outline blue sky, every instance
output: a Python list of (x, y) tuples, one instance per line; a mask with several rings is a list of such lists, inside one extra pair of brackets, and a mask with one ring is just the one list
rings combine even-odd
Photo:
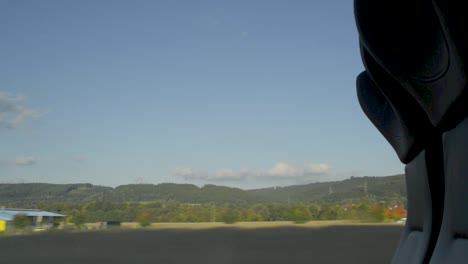
[(366, 175), (391, 175), (403, 172), (403, 167), (390, 147), (361, 111), (355, 93), (355, 78), (363, 69), (358, 50), (358, 37), (353, 18), (352, 1), (56, 1), (16, 1), (0, 0), (0, 182), (41, 182), (64, 183), (86, 182), (112, 186), (131, 183), (154, 183), (167, 182), (203, 184), (218, 184), (248, 188), (334, 180)]

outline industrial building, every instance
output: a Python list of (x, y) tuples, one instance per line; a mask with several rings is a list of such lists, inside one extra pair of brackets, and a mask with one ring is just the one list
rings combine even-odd
[(15, 216), (19, 215), (23, 215), (29, 218), (32, 226), (38, 226), (39, 224), (42, 226), (51, 226), (58, 221), (62, 220), (67, 216), (65, 215), (59, 214), (40, 210), (36, 209), (18, 209), (2, 208), (0, 211), (0, 232), (4, 231), (7, 227), (9, 222), (13, 222)]

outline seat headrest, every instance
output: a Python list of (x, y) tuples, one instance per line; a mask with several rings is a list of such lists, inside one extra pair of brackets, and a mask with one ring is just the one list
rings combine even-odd
[(468, 18), (467, 11), (465, 7), (465, 2), (457, 0), (433, 0), (435, 10), (438, 16), (441, 26), (445, 33), (447, 37), (453, 45), (452, 49), (456, 49), (461, 58), (462, 63), (466, 65), (468, 62), (468, 35), (466, 29), (466, 25), (468, 25)]
[(441, 76), (447, 69), (449, 62), (448, 49), (435, 12), (430, 1), (412, 0), (414, 1), (394, 0), (390, 1), (386, 0), (377, 1), (369, 0), (356, 0), (355, 5), (355, 15), (361, 41), (379, 62), (384, 64), (390, 72), (398, 72), (402, 75), (419, 80), (433, 80)]
[[(357, 94), (360, 105), (366, 115), (391, 145), (397, 154), (401, 162), (407, 164), (412, 160), (421, 152), (425, 145), (427, 139), (432, 130), (427, 129), (428, 122), (423, 112), (421, 118), (422, 121), (418, 121), (416, 114), (412, 113), (410, 118), (405, 117), (414, 108), (417, 114), (418, 104), (406, 105), (402, 102), (393, 103), (389, 101), (382, 91), (367, 72), (362, 72), (357, 78)], [(396, 106), (400, 106), (398, 109)]]
[[(435, 8), (431, 1), (417, 0), (413, 1), (393, 0), (374, 1), (370, 0), (355, 0), (355, 15), (361, 43), (365, 50), (367, 56), (402, 87), (411, 95), (424, 111), (434, 127), (445, 130), (452, 126), (460, 117), (453, 118), (459, 110), (460, 101), (464, 102), (467, 79), (463, 60), (448, 29), (440, 22), (439, 17), (442, 13), (439, 9)], [(376, 83), (382, 83), (375, 76)]]
[(402, 122), (411, 126), (415, 126), (412, 129), (413, 133), (421, 139), (430, 137), (430, 134), (434, 129), (423, 109), (419, 105), (418, 103), (404, 87), (379, 65), (369, 53), (365, 47), (361, 45), (361, 56), (367, 72), (368, 74), (382, 93), (398, 112), (401, 113)]

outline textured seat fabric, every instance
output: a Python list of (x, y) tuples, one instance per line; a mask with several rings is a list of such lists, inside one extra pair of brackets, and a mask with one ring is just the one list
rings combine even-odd
[(439, 237), (430, 263), (436, 264), (449, 263), (468, 263), (468, 117), (454, 128), (444, 134), (443, 140), (444, 156), (446, 193), (443, 220)]
[[(362, 72), (357, 79), (357, 93), (360, 104), (364, 112), (392, 146), (402, 161), (407, 164), (405, 168), (408, 199), (408, 213), (406, 225), (392, 263), (427, 263), (437, 240), (442, 214), (438, 211), (442, 208), (440, 200), (433, 200), (432, 197), (443, 198), (443, 185), (441, 167), (442, 162), (440, 141), (436, 137), (429, 140), (417, 140), (416, 135), (424, 136), (424, 132), (430, 136), (434, 133), (427, 126), (428, 121), (422, 111), (414, 111), (411, 118), (405, 118), (401, 111), (410, 111), (418, 107), (416, 103), (400, 101), (394, 104), (385, 96), (382, 90), (371, 78), (367, 72)], [(413, 115), (420, 113), (419, 119)]]
[(409, 190), (407, 199), (408, 203), (408, 212), (407, 221), (397, 249), (393, 258), (392, 263), (423, 263), (429, 251), (431, 239), (432, 221), (432, 202), (426, 167), (425, 151), (422, 151), (416, 158), (405, 167), (406, 181), (407, 189)]

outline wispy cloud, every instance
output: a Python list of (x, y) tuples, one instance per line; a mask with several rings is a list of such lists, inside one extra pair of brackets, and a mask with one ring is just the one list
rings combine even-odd
[(176, 176), (181, 177), (185, 179), (199, 180), (218, 181), (223, 181), (242, 180), (248, 177), (254, 171), (246, 170), (235, 171), (233, 170), (225, 169), (213, 171), (201, 170), (197, 170), (190, 168), (176, 168), (172, 175)]
[(300, 167), (294, 166), (284, 162), (280, 162), (276, 164), (266, 173), (261, 174), (261, 177), (274, 178), (291, 178), (306, 177), (324, 175), (329, 173), (330, 169), (329, 164), (317, 163), (306, 163)]
[(329, 174), (330, 169), (329, 165), (321, 163), (306, 163), (302, 166), (296, 166), (283, 162), (278, 162), (273, 167), (268, 170), (245, 169), (237, 170), (225, 169), (213, 171), (203, 170), (198, 170), (191, 168), (183, 167), (185, 168), (176, 168), (172, 175), (189, 180), (223, 181), (239, 181), (251, 179), (254, 180), (265, 180), (265, 181), (274, 179), (278, 180), (287, 179), (295, 180), (299, 181)]
[(28, 166), (32, 165), (36, 163), (36, 159), (35, 161), (34, 157), (17, 157), (15, 161), (15, 164), (18, 166)]
[(40, 115), (36, 110), (31, 109), (26, 106), (26, 99), (23, 97), (15, 97), (7, 93), (0, 91), (0, 128), (14, 128), (19, 127), (29, 120), (36, 118)]

